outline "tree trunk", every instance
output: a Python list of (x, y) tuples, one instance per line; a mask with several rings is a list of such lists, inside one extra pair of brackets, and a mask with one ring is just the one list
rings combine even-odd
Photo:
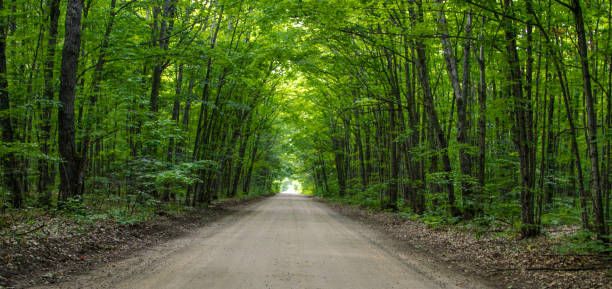
[(593, 213), (595, 218), (594, 223), (594, 228), (597, 233), (599, 238), (607, 242), (609, 238), (607, 235), (607, 226), (605, 222), (602, 195), (599, 165), (599, 158), (597, 140), (597, 122), (591, 86), (591, 79), (588, 60), (586, 37), (584, 25), (581, 5), (579, 0), (572, 0), (572, 12), (575, 20), (578, 44), (578, 50), (581, 64), (583, 80), (583, 93), (585, 98), (586, 106), (589, 156), (591, 161), (591, 186)]
[[(459, 152), (459, 160), (461, 175), (461, 185), (464, 202), (464, 210), (463, 215), (467, 218), (473, 218), (477, 211), (474, 204), (473, 195), (473, 189), (470, 181), (464, 179), (471, 177), (471, 158), (469, 154), (467, 146), (469, 146), (468, 133), (469, 129), (466, 112), (467, 104), (467, 97), (469, 93), (469, 76), (470, 42), (469, 38), (471, 33), (471, 12), (468, 12), (467, 19), (465, 26), (466, 35), (465, 35), (463, 72), (463, 91), (459, 82), (458, 70), (456, 61), (448, 33), (448, 29), (445, 15), (443, 10), (440, 10), (438, 20), (438, 29), (440, 32), (440, 38), (442, 43), (446, 65), (451, 84), (453, 89), (457, 107), (457, 141), (460, 145)], [(440, 6), (442, 2), (438, 0)]]
[[(396, 140), (397, 136), (396, 125), (396, 108), (394, 100), (400, 99), (399, 83), (398, 83), (394, 60), (395, 56), (385, 50), (387, 62), (387, 71), (389, 84), (391, 88), (391, 96), (388, 102), (389, 112), (389, 133), (390, 139), (389, 143), (390, 149), (390, 164), (391, 166), (389, 183), (387, 195), (388, 199), (383, 204), (383, 208), (388, 209), (397, 210), (399, 168), (400, 164), (397, 147), (398, 143)], [(401, 101), (398, 105), (401, 110)]]
[(393, 101), (388, 101), (389, 109), (389, 113), (390, 133), (391, 137), (390, 141), (391, 153), (391, 159), (389, 160), (391, 163), (391, 173), (389, 182), (388, 195), (389, 198), (384, 206), (385, 209), (397, 210), (398, 187), (399, 169), (399, 159), (397, 153), (397, 142), (395, 141), (396, 135), (396, 126), (395, 105)]
[(345, 173), (344, 164), (345, 166), (344, 159), (344, 147), (336, 134), (340, 133), (337, 130), (337, 120), (331, 120), (331, 135), (333, 147), (335, 164), (338, 183), (339, 185), (339, 193), (340, 197), (344, 197), (346, 192), (346, 184)]
[(245, 131), (241, 134), (242, 140), (239, 146), (238, 155), (236, 160), (237, 162), (234, 169), (233, 180), (231, 184), (231, 188), (230, 193), (231, 196), (236, 196), (237, 194), (238, 186), (242, 172), (244, 161), (245, 153), (246, 155), (247, 142), (251, 134), (250, 128), (251, 124), (252, 114), (249, 114), (249, 117), (244, 125), (245, 125)]
[(319, 166), (321, 169), (321, 175), (323, 180), (324, 190), (324, 194), (328, 194), (329, 192), (328, 180), (327, 173), (325, 166), (325, 162), (322, 157), (321, 154), (319, 154), (318, 159)]
[(546, 41), (547, 47), (551, 53), (553, 62), (559, 82), (562, 94), (570, 131), (571, 151), (574, 157), (570, 171), (573, 180), (574, 169), (577, 173), (577, 177), (578, 189), (581, 206), (581, 213), (582, 225), (585, 229), (589, 228), (587, 194), (584, 188), (584, 179), (582, 171), (581, 158), (578, 145), (576, 127), (574, 121), (574, 111), (571, 107), (569, 91), (567, 78), (564, 70), (562, 70), (562, 57), (557, 49), (556, 44), (552, 42), (546, 30), (543, 29), (536, 14), (530, 9), (530, 13), (537, 22), (539, 28)]
[[(49, 33), (47, 45), (47, 52), (45, 57), (44, 72), (44, 86), (43, 90), (44, 100), (41, 104), (42, 109), (41, 118), (41, 129), (39, 139), (41, 153), (48, 157), (50, 152), (51, 124), (51, 117), (52, 113), (55, 87), (54, 82), (54, 76), (55, 56), (57, 41), (58, 27), (60, 15), (60, 0), (51, 0), (48, 2), (49, 8)], [(49, 171), (50, 165), (46, 157), (38, 159), (39, 180), (38, 184), (39, 200), (40, 204), (47, 207), (51, 206), (51, 191), (55, 181), (52, 179)]]
[[(535, 176), (535, 144), (533, 140), (534, 137), (532, 132), (531, 121), (532, 114), (531, 111), (530, 99), (524, 97), (520, 65), (516, 42), (516, 36), (513, 25), (509, 19), (505, 18), (502, 24), (505, 31), (506, 45), (506, 56), (509, 69), (509, 87), (513, 100), (513, 115), (514, 123), (513, 132), (516, 146), (518, 150), (520, 165), (521, 195), (521, 220), (522, 222), (521, 233), (523, 237), (531, 237), (539, 234), (540, 229), (537, 224), (535, 217), (535, 202), (534, 198)], [(510, 0), (504, 0), (505, 8), (509, 11), (512, 9)]]
[[(420, 214), (425, 211), (424, 180), (424, 175), (422, 169), (422, 163), (416, 154), (410, 150), (419, 146), (419, 113), (415, 97), (415, 66), (415, 57), (414, 48), (410, 49), (409, 40), (409, 35), (404, 36), (404, 51), (405, 61), (404, 68), (405, 72), (406, 104), (407, 117), (408, 123), (406, 128), (404, 124), (404, 132), (408, 136), (404, 144), (405, 166), (410, 179), (410, 185), (405, 188), (405, 194), (409, 196), (410, 205), (414, 213)], [(400, 109), (400, 121), (404, 123), (403, 113)]]
[(262, 134), (258, 133), (253, 145), (253, 148), (251, 153), (249, 167), (246, 174), (245, 179), (243, 190), (248, 195), (250, 188), (250, 186), (254, 165), (257, 158), (257, 154), (261, 135)]
[[(367, 188), (368, 182), (366, 169), (365, 164), (364, 155), (364, 151), (362, 142), (361, 137), (361, 126), (360, 122), (361, 108), (359, 107), (354, 107), (355, 129), (355, 140), (358, 152), (361, 183), (361, 189), (364, 190)], [(353, 91), (353, 99), (355, 102), (356, 98), (355, 96), (357, 92)]]
[[(480, 186), (480, 190), (484, 191), (485, 182), (486, 176), (485, 177), (486, 157), (486, 102), (487, 98), (486, 87), (486, 70), (484, 54), (484, 46), (481, 42), (478, 57), (478, 62), (480, 73), (479, 85), (478, 89), (479, 105), (478, 134), (478, 144), (479, 150), (478, 161), (479, 165), (477, 178)], [(480, 38), (483, 42), (483, 33), (481, 29)], [(484, 26), (485, 17), (483, 14), (482, 20)]]
[[(208, 108), (209, 88), (212, 66), (212, 57), (208, 57), (205, 79), (204, 80), (204, 86), (202, 94), (202, 100), (200, 106), (200, 110), (196, 132), (196, 133), (192, 158), (194, 161), (199, 151), (201, 139), (202, 131), (206, 129), (202, 129), (203, 122), (206, 122), (205, 118), (207, 115)], [(218, 18), (214, 32), (212, 36), (210, 48), (211, 50), (214, 49), (222, 17), (223, 16), (224, 6), (222, 6)]]
[[(173, 17), (173, 4), (168, 0), (163, 0), (160, 25), (159, 32), (157, 32), (157, 19), (160, 15), (159, 7), (154, 8), (153, 42), (153, 43), (158, 45), (162, 52), (165, 52), (168, 48), (169, 39), (167, 39), (168, 30), (168, 18)], [(151, 81), (150, 110), (152, 113), (158, 112), (159, 106), (159, 96), (161, 85), (163, 71), (166, 69), (165, 56), (162, 55), (155, 58), (155, 64), (153, 70)], [(154, 117), (154, 114), (151, 116)]]
[[(176, 82), (175, 96), (174, 100), (173, 105), (171, 120), (178, 124), (179, 120), (180, 108), (180, 100), (182, 92), (183, 72), (183, 64), (181, 63), (178, 67), (177, 77)], [(167, 162), (171, 165), (174, 160), (174, 155), (176, 150), (175, 145), (175, 141), (174, 137), (170, 137), (167, 153)]]
[[(7, 21), (0, 19), (0, 125), (2, 136), (2, 141), (6, 144), (14, 142), (14, 133), (11, 121), (10, 104), (10, 97), (8, 89), (7, 70), (7, 58), (6, 54), (7, 40)], [(2, 166), (4, 170), (4, 183), (11, 194), (11, 203), (14, 208), (20, 208), (23, 203), (23, 198), (19, 182), (18, 165), (15, 156), (13, 152), (7, 152), (2, 157)], [(0, 11), (4, 11), (3, 0), (0, 0)]]
[(79, 0), (69, 0), (66, 15), (65, 29), (66, 33), (62, 55), (62, 63), (60, 81), (60, 90), (59, 97), (61, 105), (58, 112), (58, 148), (61, 159), (60, 170), (59, 204), (63, 203), (69, 198), (75, 196), (80, 195), (82, 186), (79, 184), (80, 162), (75, 146), (74, 105), (76, 86), (78, 65), (81, 37), (81, 20), (82, 2)]
[[(447, 140), (438, 120), (438, 115), (434, 105), (433, 95), (431, 89), (426, 57), (427, 57), (425, 44), (420, 41), (416, 41), (415, 45), (417, 74), (423, 93), (423, 104), (425, 111), (426, 111), (430, 129), (433, 129), (433, 133), (442, 159), (443, 170), (445, 174), (445, 179), (447, 191), (447, 201), (450, 214), (456, 217), (459, 213), (455, 205), (454, 185), (450, 175), (452, 170), (448, 153), (448, 145)], [(419, 15), (415, 15), (414, 11), (410, 10), (411, 16), (413, 21), (419, 20), (422, 23), (422, 12), (419, 6)]]

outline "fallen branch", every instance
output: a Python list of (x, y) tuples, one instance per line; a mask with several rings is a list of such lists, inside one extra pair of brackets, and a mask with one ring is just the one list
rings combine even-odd
[(567, 253), (569, 254), (543, 254), (540, 256), (553, 257), (592, 257), (608, 259), (612, 257), (612, 256), (600, 254), (571, 254)]
[(516, 271), (520, 270), (531, 271), (578, 271), (599, 270), (612, 269), (612, 266), (606, 266), (598, 267), (594, 266), (590, 266), (588, 267), (570, 267), (566, 268), (544, 267), (538, 267), (516, 268), (495, 268), (492, 270), (497, 271)]
[(559, 232), (573, 232), (578, 231), (581, 229), (579, 228), (561, 228), (559, 229), (546, 229), (547, 234), (548, 233)]
[(19, 233), (15, 233), (15, 236), (21, 236), (29, 234), (34, 232), (44, 227), (45, 225), (43, 222), (41, 225), (31, 230), (25, 232)]

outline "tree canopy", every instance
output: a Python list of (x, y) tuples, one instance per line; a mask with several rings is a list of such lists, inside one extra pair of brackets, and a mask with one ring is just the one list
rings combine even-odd
[(524, 237), (537, 236), (547, 225), (577, 224), (605, 243), (610, 239), (610, 134), (612, 103), (611, 1), (582, 1), (525, 0), (473, 1), (257, 0), (83, 0), (0, 0), (0, 119), (3, 184), (0, 199), (3, 211), (28, 207), (59, 208), (73, 200), (126, 203), (148, 200), (169, 204), (200, 205), (222, 198), (279, 191), (282, 180), (289, 176), (299, 179), (306, 193), (452, 223), (462, 221), (488, 226), (498, 222), (510, 224)]

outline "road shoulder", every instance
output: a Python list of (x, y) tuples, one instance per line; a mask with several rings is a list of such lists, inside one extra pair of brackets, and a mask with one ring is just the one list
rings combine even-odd
[[(25, 267), (19, 274), (12, 277), (4, 288), (87, 288), (82, 284), (95, 284), (101, 288), (111, 288), (114, 282), (145, 268), (156, 260), (161, 260), (165, 256), (185, 246), (189, 246), (194, 240), (194, 236), (210, 235), (230, 224), (248, 212), (245, 208), (256, 205), (266, 198), (259, 197), (255, 198), (223, 201), (207, 208), (197, 209), (179, 216), (161, 216), (153, 220), (133, 226), (122, 226), (106, 223), (83, 235), (74, 237), (70, 240), (70, 236), (56, 240), (35, 241), (38, 246), (27, 247), (28, 251), (16, 252), (23, 255), (31, 251), (30, 267), (31, 271)], [(54, 260), (46, 255), (58, 254), (61, 260)], [(41, 259), (49, 259), (56, 262), (42, 262)], [(67, 244), (63, 249), (61, 244)]]
[(334, 213), (334, 217), (347, 220), (343, 222), (352, 227), (365, 238), (400, 261), (413, 270), (418, 272), (442, 286), (446, 284), (452, 284), (460, 288), (468, 288), (472, 289), (483, 288), (507, 288), (500, 280), (488, 278), (484, 275), (477, 273), (462, 263), (450, 260), (440, 248), (434, 248), (432, 244), (414, 243), (412, 239), (407, 236), (410, 232), (402, 231), (400, 235), (393, 231), (404, 221), (380, 212), (373, 212), (348, 205), (328, 202), (317, 198), (312, 198), (321, 205), (330, 208)]

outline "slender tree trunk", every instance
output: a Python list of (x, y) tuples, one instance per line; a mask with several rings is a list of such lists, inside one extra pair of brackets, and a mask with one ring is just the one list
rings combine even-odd
[[(477, 178), (480, 186), (480, 190), (483, 191), (484, 189), (486, 177), (485, 173), (486, 167), (486, 104), (487, 97), (486, 88), (486, 71), (484, 51), (484, 46), (481, 42), (479, 49), (478, 62), (480, 73), (479, 85), (478, 89), (479, 103), (478, 136), (478, 144), (479, 150), (478, 161), (479, 165)], [(481, 28), (480, 38), (483, 42), (483, 32)], [(482, 21), (484, 26), (485, 17), (483, 14)]]
[(531, 16), (535, 19), (540, 31), (544, 37), (547, 47), (551, 54), (553, 62), (560, 85), (567, 117), (570, 128), (571, 151), (575, 161), (572, 162), (573, 168), (569, 168), (572, 175), (575, 169), (577, 178), (578, 188), (581, 206), (581, 213), (582, 225), (585, 229), (590, 227), (588, 217), (587, 193), (584, 188), (584, 179), (582, 171), (581, 159), (577, 139), (577, 129), (574, 122), (574, 110), (571, 109), (572, 105), (569, 93), (568, 83), (566, 75), (563, 69), (562, 56), (556, 48), (556, 44), (552, 42), (548, 34), (547, 30), (543, 29), (538, 17), (533, 10), (530, 10)]
[[(420, 214), (425, 211), (424, 180), (424, 175), (422, 171), (422, 162), (418, 160), (418, 156), (410, 150), (419, 146), (419, 113), (415, 97), (415, 78), (416, 76), (414, 48), (410, 48), (409, 35), (404, 36), (404, 53), (405, 59), (404, 68), (405, 72), (406, 104), (407, 118), (408, 122), (407, 127), (404, 127), (404, 131), (408, 136), (404, 144), (405, 166), (410, 179), (410, 185), (405, 188), (406, 193), (409, 197), (411, 207), (415, 213)], [(402, 112), (400, 121), (404, 124)]]
[(246, 174), (245, 179), (243, 190), (248, 195), (250, 188), (251, 181), (254, 165), (257, 159), (257, 154), (261, 135), (262, 134), (258, 133), (254, 142), (252, 151), (251, 153), (249, 167)]
[(331, 120), (331, 135), (334, 153), (334, 158), (337, 178), (339, 186), (339, 193), (340, 197), (344, 197), (346, 192), (346, 184), (345, 173), (344, 164), (345, 166), (344, 159), (344, 147), (338, 137), (339, 132), (337, 130), (337, 120)]
[[(427, 67), (427, 57), (425, 44), (418, 40), (415, 45), (417, 74), (423, 93), (423, 105), (426, 112), (429, 123), (429, 126), (433, 131), (442, 160), (443, 170), (445, 174), (445, 178), (447, 193), (447, 201), (449, 210), (451, 215), (455, 216), (459, 215), (455, 202), (454, 186), (450, 175), (452, 171), (451, 165), (448, 153), (448, 145), (447, 140), (438, 120), (438, 115), (434, 105), (434, 101), (432, 91), (430, 85), (430, 79)], [(410, 11), (411, 16), (414, 26), (416, 21), (423, 22), (423, 13), (421, 7), (419, 8), (418, 16), (411, 8)]]
[[(361, 107), (355, 107), (354, 110), (355, 125), (355, 129), (354, 133), (355, 135), (355, 140), (358, 152), (361, 183), (361, 189), (364, 190), (367, 188), (368, 183), (364, 157), (364, 153), (363, 146), (361, 138), (361, 125), (360, 121)], [(353, 99), (356, 100), (355, 94), (357, 92), (353, 91)]]
[[(175, 96), (174, 100), (173, 105), (171, 120), (178, 124), (179, 120), (180, 108), (180, 100), (182, 92), (183, 72), (183, 63), (178, 65), (178, 69), (176, 83)], [(176, 150), (175, 145), (175, 141), (174, 137), (170, 137), (167, 153), (167, 162), (171, 164), (175, 160), (174, 155)]]
[[(45, 58), (44, 71), (44, 86), (43, 90), (44, 100), (41, 104), (42, 109), (41, 118), (41, 129), (39, 139), (41, 153), (47, 156), (50, 154), (51, 122), (51, 117), (52, 113), (55, 87), (54, 80), (55, 55), (57, 42), (58, 27), (60, 15), (60, 0), (48, 0), (49, 12), (49, 34), (47, 44), (47, 50)], [(38, 160), (39, 179), (38, 186), (38, 190), (40, 195), (39, 200), (40, 204), (47, 207), (51, 206), (51, 190), (54, 184), (54, 179), (52, 179), (49, 171), (50, 165), (47, 158), (43, 157)]]
[(236, 160), (237, 162), (234, 169), (233, 180), (231, 184), (231, 188), (230, 193), (231, 196), (237, 196), (238, 186), (242, 172), (244, 161), (245, 153), (246, 155), (247, 142), (249, 139), (251, 133), (250, 129), (252, 117), (252, 114), (249, 114), (249, 117), (244, 125), (245, 127), (244, 131), (241, 136), (243, 140), (240, 142), (237, 159)]
[[(389, 109), (389, 125), (390, 143), (389, 141), (390, 149), (390, 166), (391, 164), (390, 177), (388, 191), (388, 199), (383, 205), (383, 209), (388, 209), (397, 210), (399, 171), (400, 161), (398, 155), (398, 149), (397, 147), (398, 143), (396, 140), (397, 136), (396, 125), (396, 108), (394, 100), (400, 99), (399, 83), (396, 77), (394, 56), (385, 51), (386, 52), (388, 76), (389, 84), (391, 88), (391, 100), (387, 101)], [(400, 105), (400, 110), (401, 108), (401, 102)]]
[[(604, 175), (605, 208), (605, 219), (610, 223), (610, 198), (612, 186), (610, 182), (611, 160), (611, 143), (609, 139), (607, 139), (606, 144), (606, 149), (604, 154), (606, 165), (606, 171)], [(607, 104), (606, 129), (610, 131), (612, 123), (612, 54), (608, 58), (608, 73)], [(612, 0), (608, 1), (608, 23), (612, 23)], [(610, 49), (610, 42), (612, 42), (612, 30), (608, 28), (608, 44), (607, 48)], [(608, 229), (610, 233), (612, 223)]]
[[(180, 98), (182, 91), (183, 67), (182, 63), (178, 65), (178, 69), (176, 83), (175, 94), (172, 113), (171, 120), (177, 124), (178, 124), (179, 120), (180, 108)], [(173, 166), (175, 159), (175, 154), (177, 150), (174, 137), (170, 137), (167, 150), (166, 160), (169, 167)], [(175, 198), (174, 194), (171, 189), (169, 185), (167, 185), (164, 191), (162, 200), (167, 202), (168, 201)]]
[[(154, 7), (154, 19), (155, 17), (153, 28), (153, 43), (156, 43), (162, 52), (165, 52), (168, 48), (169, 39), (167, 39), (168, 29), (169, 31), (168, 19), (173, 16), (173, 11), (174, 9), (172, 0), (164, 0), (161, 9), (161, 16), (162, 18), (159, 25), (159, 31), (157, 31), (157, 19), (160, 15), (159, 7)], [(152, 86), (150, 98), (150, 111), (154, 113), (158, 112), (159, 106), (159, 96), (162, 79), (160, 79), (166, 67), (165, 61), (165, 56), (162, 55), (155, 58), (155, 63), (152, 74), (151, 83)]]
[[(463, 82), (463, 91), (460, 85), (457, 65), (448, 33), (448, 29), (445, 15), (443, 10), (440, 10), (438, 20), (438, 29), (440, 32), (440, 38), (442, 43), (447, 69), (451, 84), (453, 89), (457, 107), (457, 141), (461, 146), (459, 149), (459, 160), (461, 175), (462, 192), (464, 200), (464, 217), (472, 219), (477, 212), (472, 199), (473, 189), (469, 181), (463, 179), (471, 177), (471, 158), (468, 152), (467, 146), (469, 145), (468, 134), (469, 130), (466, 112), (467, 104), (467, 96), (469, 93), (469, 76), (470, 42), (469, 38), (471, 35), (471, 12), (468, 12), (467, 19), (465, 26), (466, 35), (465, 35), (463, 72), (464, 81)], [(442, 0), (438, 0), (438, 5), (442, 4)]]
[[(463, 64), (462, 94), (462, 99), (457, 101), (457, 116), (458, 120), (457, 129), (458, 130), (457, 141), (464, 146), (459, 150), (460, 156), (460, 167), (462, 178), (472, 178), (472, 158), (469, 148), (465, 147), (471, 145), (469, 137), (470, 127), (470, 120), (467, 111), (467, 107), (469, 104), (469, 98), (471, 93), (470, 84), (470, 62), (472, 19), (471, 9), (467, 15), (465, 26), (465, 35), (463, 57)], [(468, 217), (472, 217), (479, 213), (480, 209), (477, 202), (472, 195), (475, 191), (471, 180), (464, 180), (462, 186), (464, 198), (467, 198), (468, 204), (464, 214)], [(459, 122), (463, 123), (461, 126)]]
[[(205, 79), (204, 80), (204, 86), (202, 94), (202, 100), (200, 106), (200, 112), (196, 131), (196, 135), (193, 152), (192, 159), (195, 159), (199, 152), (202, 130), (202, 124), (207, 121), (204, 119), (207, 114), (208, 108), (209, 88), (209, 84), (211, 75), (212, 65), (212, 57), (208, 57)], [(214, 49), (221, 21), (223, 14), (223, 10), (224, 6), (222, 6), (218, 18), (213, 35), (211, 39), (211, 43), (210, 50)]]
[[(190, 132), (189, 128), (190, 116), (190, 112), (192, 100), (193, 91), (195, 84), (195, 80), (193, 77), (189, 82), (185, 99), (185, 106), (183, 112), (182, 121), (181, 119), (182, 126), (181, 128), (185, 136), (177, 141), (176, 153), (181, 161), (186, 161), (188, 158), (186, 150), (187, 150), (186, 146), (190, 141)], [(180, 100), (179, 105), (180, 107)]]
[(366, 177), (368, 180), (370, 180), (372, 169), (372, 153), (371, 132), (371, 126), (369, 122), (366, 124), (364, 128), (365, 138), (365, 156), (366, 165), (365, 163)]
[(388, 200), (384, 207), (387, 209), (397, 210), (398, 187), (399, 169), (399, 160), (397, 152), (397, 142), (395, 141), (396, 131), (396, 120), (395, 105), (393, 101), (388, 101), (389, 109), (389, 118), (391, 138), (390, 140), (391, 158), (389, 161), (391, 162), (391, 172), (388, 191)]
[[(231, 186), (231, 179), (232, 169), (234, 166), (234, 154), (236, 146), (238, 139), (242, 137), (241, 130), (241, 124), (236, 124), (229, 143), (226, 148), (225, 152), (221, 155), (223, 160), (227, 164), (224, 168), (228, 171), (223, 174), (224, 180), (224, 187), (227, 191), (227, 196), (231, 198), (235, 197), (233, 189)], [(242, 121), (246, 116), (243, 112), (239, 118)]]
[[(91, 85), (93, 89), (93, 93), (89, 96), (88, 111), (83, 129), (84, 133), (78, 152), (80, 157), (78, 183), (82, 185), (81, 192), (85, 192), (84, 182), (85, 172), (88, 168), (89, 159), (93, 159), (93, 152), (88, 157), (88, 151), (90, 148), (91, 141), (92, 127), (99, 125), (100, 119), (99, 115), (100, 113), (96, 106), (99, 99), (102, 95), (102, 90), (100, 84), (103, 80), (104, 66), (106, 63), (107, 50), (110, 44), (110, 37), (113, 27), (116, 14), (116, 0), (112, 0), (110, 4), (110, 10), (109, 17), (104, 36), (100, 49), (100, 53), (97, 60)], [(81, 110), (83, 106), (81, 105)]]
[(319, 155), (319, 163), (321, 168), (322, 178), (323, 176), (324, 189), (325, 193), (329, 193), (329, 190), (327, 173), (325, 165), (325, 161), (323, 159), (321, 155)]
[[(513, 113), (514, 123), (513, 132), (516, 146), (518, 150), (520, 163), (521, 197), (521, 220), (522, 222), (521, 233), (523, 237), (531, 237), (539, 234), (539, 229), (535, 217), (535, 202), (534, 198), (535, 174), (535, 150), (531, 125), (531, 110), (530, 99), (524, 97), (523, 92), (522, 78), (519, 59), (516, 42), (516, 36), (513, 25), (510, 20), (506, 18), (502, 24), (505, 31), (506, 45), (506, 58), (509, 68), (509, 87), (513, 100)], [(510, 0), (504, 0), (505, 8), (509, 11), (512, 9)]]
[(583, 92), (586, 104), (589, 155), (591, 162), (591, 186), (593, 213), (595, 218), (594, 223), (594, 228), (597, 233), (599, 238), (607, 242), (609, 238), (607, 235), (607, 227), (605, 221), (604, 215), (599, 165), (599, 158), (597, 140), (597, 122), (593, 96), (592, 95), (590, 70), (589, 69), (587, 44), (582, 12), (582, 8), (579, 0), (572, 0), (572, 12), (575, 20), (578, 44), (578, 50), (581, 64), (583, 80)]

